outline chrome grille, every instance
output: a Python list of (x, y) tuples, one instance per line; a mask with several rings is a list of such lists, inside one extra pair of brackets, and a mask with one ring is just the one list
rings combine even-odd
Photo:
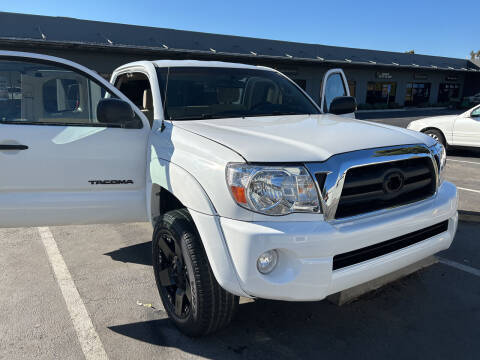
[(347, 171), (335, 218), (341, 218), (412, 203), (428, 198), (435, 193), (436, 187), (435, 171), (431, 159), (427, 158), (418, 158), (377, 164), (353, 168)]
[[(438, 184), (438, 165), (432, 154), (431, 150), (424, 144), (416, 144), (361, 150), (335, 155), (323, 162), (305, 164), (311, 175), (315, 178), (320, 197), (323, 212), (325, 220), (329, 221), (363, 214), (378, 210), (404, 205), (425, 199), (435, 194)], [(385, 189), (386, 180), (390, 185)]]

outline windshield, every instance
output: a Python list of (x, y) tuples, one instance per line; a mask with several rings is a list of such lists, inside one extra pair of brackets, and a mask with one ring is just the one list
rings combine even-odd
[(171, 68), (158, 68), (157, 71), (164, 101), (166, 119), (177, 120), (212, 119), (218, 118), (308, 114), (318, 114), (320, 110), (299, 89), (296, 85), (283, 76), (273, 71), (241, 68), (183, 67), (173, 67)]

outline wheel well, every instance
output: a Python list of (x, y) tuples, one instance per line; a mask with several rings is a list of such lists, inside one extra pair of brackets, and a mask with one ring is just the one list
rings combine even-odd
[(434, 127), (428, 127), (421, 130), (422, 134), (423, 133), (429, 130), (435, 130), (439, 132), (440, 132), (440, 133), (443, 137), (445, 141), (446, 144), (447, 142), (445, 135), (441, 129)]
[(169, 211), (178, 209), (185, 208), (182, 202), (175, 197), (171, 192), (164, 188), (154, 183), (152, 187), (151, 200), (151, 218), (154, 224), (158, 217)]

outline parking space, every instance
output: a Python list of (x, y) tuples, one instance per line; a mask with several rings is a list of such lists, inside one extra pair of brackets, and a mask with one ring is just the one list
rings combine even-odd
[[(95, 352), (99, 345), (109, 359), (188, 359), (192, 358), (227, 359), (353, 358), (357, 359), (410, 358), (448, 358), (477, 359), (480, 352), (480, 243), (478, 239), (480, 224), (475, 221), (461, 221), (456, 239), (450, 249), (440, 254), (441, 262), (362, 297), (353, 303), (339, 307), (327, 302), (297, 303), (259, 300), (242, 302), (238, 314), (230, 327), (210, 337), (192, 340), (180, 334), (168, 319), (158, 296), (151, 267), (150, 249), (151, 224), (129, 224), (50, 227), (52, 238), (61, 258), (52, 260), (51, 250), (38, 229), (0, 229), (0, 310), (0, 359), (60, 359), (105, 358), (101, 352)], [(456, 183), (460, 190), (460, 209), (478, 214), (480, 207), (480, 155), (472, 151), (453, 151), (448, 154), (447, 179)], [(60, 259), (65, 263), (70, 277), (62, 277), (60, 287), (57, 272), (61, 265)], [(64, 288), (70, 284), (78, 291), (79, 301), (72, 294), (65, 296)], [(86, 311), (86, 320), (78, 310), (83, 307)]]

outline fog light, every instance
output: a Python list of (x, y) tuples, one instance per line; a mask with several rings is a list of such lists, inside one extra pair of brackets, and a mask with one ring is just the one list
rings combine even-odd
[(260, 255), (257, 261), (257, 268), (259, 272), (263, 274), (267, 274), (271, 272), (275, 267), (277, 263), (278, 259), (278, 254), (276, 250), (269, 250)]

